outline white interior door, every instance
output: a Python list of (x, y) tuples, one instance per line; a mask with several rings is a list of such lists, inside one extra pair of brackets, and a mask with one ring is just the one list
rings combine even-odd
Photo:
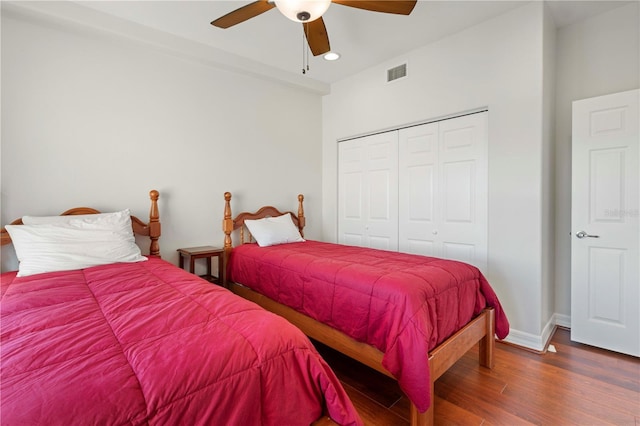
[(639, 211), (640, 176), (639, 89), (573, 102), (572, 155), (572, 233), (571, 336), (572, 340), (640, 357), (640, 240)]
[(339, 195), (338, 206), (339, 214), (338, 221), (339, 243), (353, 245), (398, 251), (398, 131), (391, 131), (339, 143)]

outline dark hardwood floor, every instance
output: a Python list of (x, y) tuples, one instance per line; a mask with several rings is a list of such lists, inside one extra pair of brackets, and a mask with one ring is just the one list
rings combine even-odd
[[(479, 366), (477, 346), (462, 358), (435, 383), (435, 420), (437, 425), (627, 425), (640, 426), (640, 359), (615, 353), (572, 342), (569, 330), (558, 328), (551, 341), (557, 352), (538, 354), (504, 343), (496, 343), (495, 368), (491, 370)], [(409, 403), (394, 381), (318, 343), (318, 349), (339, 377), (366, 425), (408, 425)]]

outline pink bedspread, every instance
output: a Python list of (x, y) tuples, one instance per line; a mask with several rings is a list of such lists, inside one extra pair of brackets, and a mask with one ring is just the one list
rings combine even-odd
[(341, 425), (362, 423), (336, 377), (302, 333), (282, 319), (245, 300), (159, 259), (152, 258), (147, 262), (101, 266), (75, 271), (51, 273), (19, 278), (13, 272), (1, 275), (1, 413), (3, 425), (46, 424), (68, 425), (72, 424), (249, 425), (307, 425), (326, 412)]
[(425, 411), (430, 405), (430, 394), (428, 352), (456, 332), (488, 306), (495, 308), (497, 337), (505, 338), (509, 331), (509, 324), (498, 299), (487, 281), (477, 268), (461, 262), (400, 253), (311, 241), (260, 248), (255, 244), (244, 244), (233, 249), (228, 267), (229, 279), (249, 287), (262, 294), (343, 332), (357, 340), (374, 346), (384, 353), (383, 366), (395, 376), (403, 390), (420, 411)]

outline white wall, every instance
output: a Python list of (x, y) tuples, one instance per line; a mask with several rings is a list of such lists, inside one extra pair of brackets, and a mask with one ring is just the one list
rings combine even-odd
[[(297, 193), (306, 194), (307, 237), (320, 236), (321, 217), (321, 95), (275, 82), (216, 68), (119, 36), (44, 17), (20, 13), (20, 8), (2, 12), (2, 72), (1, 219), (3, 225), (25, 214), (55, 214), (83, 204), (103, 210), (128, 209), (145, 220), (149, 212), (148, 191), (155, 188), (160, 191), (160, 209), (163, 233), (160, 243), (162, 256), (176, 264), (178, 247), (222, 244), (223, 192), (234, 192), (234, 213), (268, 204), (297, 209)], [(15, 269), (16, 263), (11, 245), (2, 248), (3, 270)]]
[(544, 339), (551, 335), (554, 326), (555, 288), (555, 202), (554, 144), (555, 136), (555, 106), (556, 72), (555, 54), (556, 48), (556, 28), (549, 7), (545, 4), (543, 60), (543, 112), (542, 179), (541, 185), (542, 197), (541, 211), (542, 225), (542, 264), (541, 333)]
[(558, 29), (557, 36), (556, 142), (555, 146), (556, 166), (556, 299), (555, 310), (566, 322), (569, 320), (571, 302), (570, 295), (571, 207), (571, 103), (576, 100), (640, 88), (640, 3), (636, 2), (610, 11), (575, 24)]
[[(485, 107), (489, 108), (489, 268), (487, 276), (501, 299), (512, 326), (511, 338), (515, 337), (523, 344), (539, 347), (541, 333), (543, 256), (542, 251), (542, 216), (547, 210), (542, 198), (543, 172), (543, 23), (545, 16), (543, 4), (536, 2), (527, 5), (412, 52), (408, 55), (370, 69), (357, 75), (332, 85), (331, 94), (323, 97), (323, 233), (326, 240), (335, 240), (337, 221), (337, 139)], [(386, 69), (399, 64), (408, 59), (409, 78), (385, 84)]]

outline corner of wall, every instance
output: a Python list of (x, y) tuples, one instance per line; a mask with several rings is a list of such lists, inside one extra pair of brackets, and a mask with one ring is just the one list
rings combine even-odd
[(544, 2), (543, 15), (542, 50), (542, 74), (543, 78), (542, 115), (543, 124), (542, 135), (541, 166), (542, 170), (541, 185), (541, 206), (542, 236), (541, 254), (542, 272), (541, 327), (545, 328), (545, 322), (552, 317), (555, 307), (555, 264), (556, 260), (555, 251), (555, 198), (555, 121), (556, 73), (556, 26), (549, 6)]

